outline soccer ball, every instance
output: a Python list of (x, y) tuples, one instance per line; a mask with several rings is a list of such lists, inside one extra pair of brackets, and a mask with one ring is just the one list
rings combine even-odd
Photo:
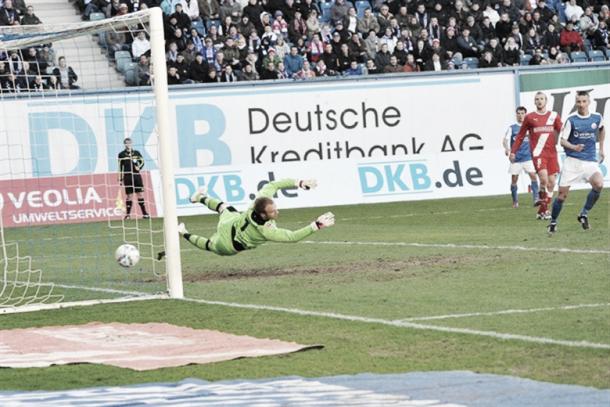
[(138, 249), (134, 246), (130, 244), (124, 244), (119, 246), (115, 252), (115, 258), (119, 265), (126, 268), (131, 267), (137, 264), (140, 258), (140, 254)]

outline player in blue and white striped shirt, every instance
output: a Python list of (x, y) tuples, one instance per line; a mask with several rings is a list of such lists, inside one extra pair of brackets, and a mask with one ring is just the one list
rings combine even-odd
[[(536, 172), (532, 160), (532, 156), (530, 148), (529, 139), (526, 137), (515, 155), (514, 162), (511, 162), (508, 172), (511, 174), (511, 187), (512, 205), (514, 209), (518, 207), (517, 183), (519, 175), (522, 171), (527, 173), (531, 180), (531, 186), (534, 202), (537, 200), (539, 190)], [(503, 139), (503, 145), (506, 155), (510, 157), (511, 149), (519, 132), (527, 111), (526, 107), (520, 106), (516, 110), (516, 123), (509, 126)]]
[[(564, 162), (560, 178), (558, 195), (553, 204), (551, 218), (548, 228), (549, 235), (555, 233), (557, 229), (557, 219), (561, 211), (563, 204), (567, 197), (571, 185), (578, 182), (587, 182), (591, 184), (592, 189), (587, 196), (585, 203), (577, 218), (583, 229), (589, 229), (588, 214), (599, 198), (603, 187), (603, 176), (598, 165), (605, 159), (604, 148), (605, 129), (604, 120), (601, 114), (589, 112), (590, 98), (587, 91), (578, 91), (576, 97), (577, 112), (567, 118), (562, 129), (560, 143), (564, 148), (567, 156)], [(597, 140), (599, 144), (599, 157), (596, 147)]]

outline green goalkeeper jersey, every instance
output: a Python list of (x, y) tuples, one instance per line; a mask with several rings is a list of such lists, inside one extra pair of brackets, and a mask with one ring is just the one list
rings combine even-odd
[[(274, 219), (266, 222), (256, 221), (256, 217), (253, 218), (254, 209), (252, 204), (247, 211), (241, 214), (234, 224), (235, 229), (235, 240), (242, 244), (247, 249), (252, 249), (268, 241), (279, 242), (296, 242), (302, 240), (316, 231), (309, 225), (297, 230), (293, 231), (277, 227)], [(277, 181), (273, 181), (265, 185), (258, 193), (257, 197), (265, 197), (272, 198), (279, 189), (295, 187), (296, 183), (295, 179), (284, 179)]]

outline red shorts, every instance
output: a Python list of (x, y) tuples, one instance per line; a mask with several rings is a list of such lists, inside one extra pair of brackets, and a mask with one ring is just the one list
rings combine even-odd
[(533, 161), (534, 167), (538, 174), (541, 170), (547, 170), (548, 175), (553, 175), (560, 172), (557, 155), (552, 155), (550, 156), (543, 156), (533, 157)]

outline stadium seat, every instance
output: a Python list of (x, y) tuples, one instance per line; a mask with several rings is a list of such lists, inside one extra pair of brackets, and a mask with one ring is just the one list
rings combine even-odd
[(522, 54), (520, 58), (520, 65), (525, 66), (529, 65), (530, 60), (532, 59), (532, 55), (528, 54)]
[(192, 28), (195, 28), (200, 36), (205, 37), (206, 35), (206, 31), (205, 26), (203, 22), (199, 20), (194, 20), (196, 21), (192, 21)]
[(128, 51), (117, 51), (116, 53), (115, 51), (116, 70), (120, 72), (123, 72), (126, 65), (132, 61), (131, 53)]
[(89, 17), (90, 21), (97, 21), (102, 20), (106, 18), (105, 14), (100, 12), (93, 12), (95, 13), (91, 13)]
[(571, 52), (572, 62), (577, 63), (587, 62), (588, 60), (586, 54), (583, 52)]
[(468, 57), (463, 59), (463, 64), (465, 64), (466, 65), (468, 69), (477, 69), (479, 64), (479, 59), (475, 57)]
[(330, 16), (330, 11), (333, 5), (333, 2), (321, 2), (320, 6), (322, 15), (320, 16), (320, 20), (321, 22), (326, 23), (330, 22), (331, 17)]
[(358, 18), (362, 18), (364, 16), (364, 12), (366, 8), (371, 7), (369, 2), (366, 0), (360, 0), (356, 1), (356, 6), (357, 14)]
[(105, 32), (100, 32), (98, 35), (98, 44), (104, 49), (106, 49), (108, 47), (107, 40), (107, 33)]
[(602, 62), (606, 60), (603, 51), (599, 50), (592, 50), (588, 52), (591, 59), (591, 61), (598, 62)]
[(137, 82), (136, 73), (137, 63), (133, 62), (128, 62), (130, 63), (125, 64), (124, 69), (125, 81), (128, 86), (136, 86), (137, 84), (136, 80)]

